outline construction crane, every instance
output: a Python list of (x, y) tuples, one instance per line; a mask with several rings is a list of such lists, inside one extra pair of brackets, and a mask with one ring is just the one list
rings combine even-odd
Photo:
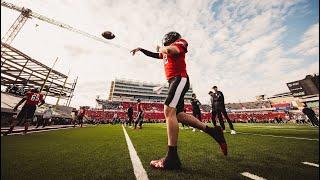
[(84, 31), (75, 28), (67, 24), (60, 22), (37, 13), (32, 11), (33, 10), (24, 7), (20, 7), (11, 3), (5, 2), (6, 1), (1, 1), (1, 6), (17, 11), (21, 13), (10, 28), (6, 33), (1, 39), (2, 42), (7, 44), (11, 44), (14, 39), (17, 35), (23, 26), (26, 22), (28, 18), (35, 18), (48, 23), (68, 30), (82, 35), (97, 41), (99, 41), (113, 46), (124, 49), (129, 50), (128, 48), (109, 42), (101, 38), (94, 35), (92, 35)]

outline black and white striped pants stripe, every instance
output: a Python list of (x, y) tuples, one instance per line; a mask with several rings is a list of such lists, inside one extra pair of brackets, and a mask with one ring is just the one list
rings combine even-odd
[(168, 107), (176, 108), (176, 113), (179, 114), (177, 113), (183, 112), (184, 106), (184, 97), (190, 86), (189, 77), (174, 77), (169, 80), (169, 86), (168, 95), (165, 101), (165, 105), (170, 106)]

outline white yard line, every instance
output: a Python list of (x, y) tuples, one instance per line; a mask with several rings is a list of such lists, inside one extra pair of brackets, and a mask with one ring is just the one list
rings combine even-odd
[(237, 131), (238, 134), (252, 135), (259, 136), (273, 137), (282, 138), (291, 139), (306, 140), (315, 141), (319, 141), (319, 139), (304, 138), (300, 137), (286, 136), (271, 135), (265, 134), (261, 134), (249, 133), (239, 132)]
[(134, 172), (135, 175), (137, 180), (148, 180), (148, 176), (144, 168), (143, 167), (141, 162), (133, 145), (131, 141), (129, 136), (128, 135), (126, 130), (122, 124), (122, 126), (123, 130), (127, 144), (129, 152), (129, 153), (131, 160), (133, 166)]
[(240, 174), (251, 179), (256, 180), (267, 180), (265, 178), (257, 176), (257, 175), (252, 174), (248, 172), (244, 172)]
[(238, 128), (245, 127), (249, 127), (263, 129), (281, 130), (290, 130), (294, 131), (292, 130), (297, 131), (319, 131), (319, 129), (315, 127), (311, 127), (310, 125), (309, 129), (304, 129), (297, 127), (281, 126), (262, 126), (246, 125), (237, 126), (240, 127)]
[(319, 167), (319, 164), (312, 163), (308, 162), (302, 162), (303, 164), (316, 167)]
[[(49, 131), (52, 131), (65, 129), (75, 128), (73, 127), (66, 127), (64, 128), (54, 128), (56, 129), (53, 128), (41, 130), (35, 131), (28, 131), (27, 134), (28, 136), (28, 134), (37, 133)], [(20, 132), (16, 133), (18, 132), (13, 132), (13, 133), (6, 135), (9, 136), (18, 135), (22, 135), (23, 133), (24, 132)]]

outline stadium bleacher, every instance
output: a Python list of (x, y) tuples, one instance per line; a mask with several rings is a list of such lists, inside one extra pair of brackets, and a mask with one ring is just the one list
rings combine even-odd
[(231, 109), (253, 109), (266, 108), (270, 108), (272, 107), (270, 101), (254, 101), (256, 102), (251, 102), (235, 103), (229, 103), (225, 104), (226, 108)]
[[(276, 117), (284, 119), (286, 118), (285, 112), (281, 111), (274, 111), (266, 110), (267, 108), (271, 108), (271, 103), (267, 101), (259, 102), (235, 103), (229, 104), (228, 108), (240, 109), (244, 109), (241, 105), (245, 106), (245, 109), (255, 109), (255, 111), (251, 112), (233, 112), (229, 113), (231, 119), (235, 122), (249, 122), (250, 120), (254, 120), (254, 122), (266, 122), (273, 121)], [(104, 109), (90, 109), (86, 111), (86, 115), (91, 119), (93, 119), (96, 121), (111, 122), (116, 113), (119, 119), (126, 120), (127, 118), (127, 110), (131, 105), (134, 110), (134, 118), (136, 115), (136, 102), (130, 101), (104, 101), (103, 107), (107, 107)], [(163, 103), (155, 102), (142, 102), (142, 105), (145, 110), (144, 119), (147, 123), (149, 121), (164, 122), (165, 118), (163, 112), (164, 107)], [(211, 107), (208, 105), (201, 105), (202, 113), (202, 121), (207, 122), (211, 122), (211, 112), (210, 114)], [(192, 114), (192, 108), (191, 104), (185, 104), (185, 109), (188, 114)], [(108, 105), (109, 102), (112, 105)]]

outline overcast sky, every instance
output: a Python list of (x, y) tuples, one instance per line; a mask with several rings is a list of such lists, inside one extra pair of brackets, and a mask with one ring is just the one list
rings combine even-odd
[[(200, 100), (208, 103), (208, 92), (213, 85), (217, 85), (224, 93), (226, 102), (252, 101), (256, 95), (265, 94), (270, 96), (276, 93), (287, 92), (286, 82), (302, 79), (305, 75), (319, 72), (319, 7), (318, 0), (233, 0), (228, 1), (214, 0), (137, 0), (133, 1), (125, 0), (28, 0), (8, 0), (7, 2), (26, 7), (45, 16), (61, 21), (77, 28), (99, 36), (104, 30), (111, 30), (116, 36), (113, 43), (122, 45), (130, 49), (137, 47), (153, 50), (159, 45), (164, 34), (170, 31), (178, 31), (189, 42), (189, 51), (186, 56), (187, 68), (191, 83)], [(35, 19), (29, 19), (12, 44), (16, 48), (45, 64), (51, 66), (55, 58), (60, 57), (55, 69), (66, 74), (71, 70), (70, 77), (73, 81), (77, 75), (79, 79), (71, 105), (75, 106), (84, 105), (94, 106), (96, 95), (107, 99), (110, 86), (110, 82), (116, 78), (121, 78), (161, 83), (165, 82), (163, 66), (162, 61), (146, 57), (140, 53), (133, 57), (127, 50), (115, 47), (99, 42)], [(1, 37), (6, 32), (20, 13), (1, 7)]]

